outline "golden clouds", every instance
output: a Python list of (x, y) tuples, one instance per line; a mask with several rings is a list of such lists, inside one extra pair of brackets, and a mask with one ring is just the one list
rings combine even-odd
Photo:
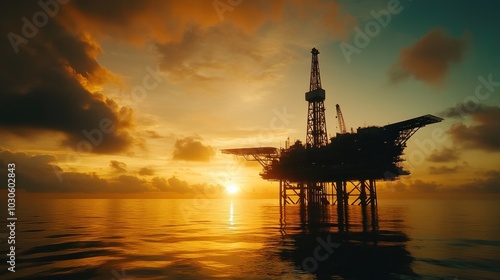
[[(284, 66), (293, 59), (293, 53), (284, 50), (286, 42), (295, 41), (296, 45), (311, 45), (311, 40), (315, 42), (325, 37), (324, 30), (335, 30), (335, 36), (340, 36), (345, 29), (348, 16), (341, 16), (340, 6), (336, 2), (316, 0), (312, 2), (300, 1), (243, 1), (224, 13), (224, 18), (220, 17), (212, 1), (116, 1), (76, 0), (58, 8), (58, 13), (47, 22), (28, 43), (21, 44), (19, 54), (15, 55), (6, 41), (1, 48), (3, 61), (0, 82), (0, 101), (6, 108), (0, 119), (3, 127), (9, 126), (18, 129), (36, 129), (46, 131), (61, 132), (67, 137), (62, 143), (77, 151), (80, 141), (88, 141), (81, 132), (97, 130), (102, 120), (110, 120), (115, 128), (111, 133), (102, 133), (102, 143), (86, 148), (87, 152), (108, 153), (122, 152), (138, 142), (130, 135), (133, 119), (131, 108), (121, 107), (104, 92), (104, 84), (119, 80), (116, 76), (98, 62), (97, 58), (103, 51), (99, 41), (108, 38), (134, 44), (139, 47), (147, 44), (156, 48), (159, 63), (171, 82), (185, 82), (192, 86), (185, 89), (188, 93), (196, 85), (215, 91), (231, 93), (236, 88), (251, 86), (246, 90), (257, 93), (279, 77)], [(2, 29), (6, 33), (24, 28), (19, 20), (25, 13), (32, 14), (37, 8), (36, 3), (28, 9), (21, 4), (13, 4), (12, 11), (2, 16)], [(15, 112), (23, 112), (16, 120), (11, 119)], [(306, 24), (296, 25), (297, 16)]]
[[(108, 1), (104, 3), (95, 0), (85, 1), (76, 0), (68, 8), (62, 21), (75, 30), (86, 30), (98, 37), (111, 36), (139, 46), (150, 43), (156, 46), (162, 58), (161, 62), (162, 68), (176, 81), (182, 77), (195, 78), (201, 81), (231, 74), (241, 68), (235, 65), (237, 61), (240, 66), (250, 63), (249, 67), (242, 70), (248, 76), (253, 74), (251, 70), (259, 63), (264, 63), (273, 56), (278, 55), (284, 62), (288, 53), (284, 51), (286, 42), (309, 47), (328, 38), (347, 38), (356, 20), (347, 13), (343, 13), (338, 2), (318, 0), (312, 1), (267, 1), (263, 0), (230, 2), (223, 1), (223, 10), (213, 1), (160, 1), (156, 0), (140, 1)], [(253, 76), (263, 76), (263, 72)]]
[(210, 161), (213, 156), (215, 156), (215, 149), (208, 145), (203, 144), (201, 138), (197, 137), (184, 137), (176, 140), (174, 147), (173, 156), (172, 154), (174, 160), (197, 161)]

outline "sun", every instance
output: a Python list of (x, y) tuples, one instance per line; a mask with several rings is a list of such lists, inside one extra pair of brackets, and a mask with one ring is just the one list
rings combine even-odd
[(230, 184), (228, 185), (227, 185), (225, 189), (226, 189), (226, 191), (230, 194), (234, 194), (238, 192), (239, 192), (239, 187), (234, 184)]

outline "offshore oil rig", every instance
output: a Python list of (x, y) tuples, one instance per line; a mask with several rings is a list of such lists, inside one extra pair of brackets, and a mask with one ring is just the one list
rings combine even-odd
[(377, 207), (376, 180), (396, 180), (399, 176), (411, 174), (402, 167), (404, 149), (409, 138), (421, 128), (427, 125), (439, 122), (444, 119), (431, 115), (426, 115), (383, 126), (373, 126), (361, 128), (347, 132), (340, 106), (336, 105), (337, 116), (340, 132), (329, 140), (327, 134), (324, 102), (325, 98), (325, 91), (321, 85), (320, 71), (318, 57), (319, 51), (314, 47), (311, 52), (312, 56), (309, 91), (305, 93), (305, 99), (308, 103), (307, 130), (305, 145), (299, 139), (292, 145), (286, 144), (285, 148), (263, 147), (228, 149), (223, 149), (222, 153), (241, 156), (250, 161), (257, 161), (263, 166), (263, 170), (260, 174), (263, 179), (279, 182), (280, 205), (289, 204), (311, 205), (326, 204), (337, 204), (340, 211), (350, 203), (364, 206), (371, 205), (373, 210)]

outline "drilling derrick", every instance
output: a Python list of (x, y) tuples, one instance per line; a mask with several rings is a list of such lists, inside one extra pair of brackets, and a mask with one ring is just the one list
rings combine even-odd
[(326, 127), (325, 110), (324, 104), (325, 96), (325, 91), (323, 88), (322, 90), (318, 57), (319, 51), (314, 47), (311, 52), (312, 56), (311, 66), (310, 85), (309, 92), (305, 93), (305, 98), (308, 103), (308, 116), (307, 125), (306, 148), (318, 148), (322, 146), (326, 146), (328, 142)]
[[(325, 95), (325, 90), (322, 89), (318, 57), (319, 51), (315, 48), (311, 49), (312, 58), (311, 63), (310, 84), (309, 91), (305, 93), (305, 99), (308, 103), (308, 117), (307, 124), (306, 147), (308, 149), (314, 148), (315, 149), (326, 146), (328, 142), (326, 127), (325, 109), (324, 105)], [(326, 192), (326, 184), (313, 180), (307, 180), (309, 181), (299, 183), (298, 186), (300, 190), (299, 197), (301, 204), (304, 204), (306, 198), (308, 203), (329, 203), (325, 196)]]

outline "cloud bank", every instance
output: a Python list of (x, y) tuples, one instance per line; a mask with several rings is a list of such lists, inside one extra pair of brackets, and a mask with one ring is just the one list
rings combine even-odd
[[(480, 106), (476, 111), (467, 112), (473, 122), (469, 124), (464, 120), (453, 125), (447, 132), (455, 144), (464, 148), (475, 149), (491, 152), (496, 152), (500, 151), (500, 106)], [(462, 116), (456, 115), (457, 118)]]
[[(72, 172), (64, 171), (54, 163), (58, 160), (54, 155), (30, 155), (26, 153), (16, 152), (0, 149), (0, 164), (7, 167), (7, 163), (16, 163), (16, 181), (17, 189), (35, 193), (46, 193), (50, 192), (57, 193), (134, 193), (157, 192), (184, 193), (197, 193), (205, 191), (207, 189), (220, 189), (220, 186), (201, 184), (192, 185), (174, 176), (167, 179), (163, 177), (157, 176), (150, 180), (147, 180), (139, 176), (119, 174), (126, 166), (124, 162), (111, 161), (109, 165), (119, 172), (109, 179), (95, 173)], [(147, 169), (143, 174), (148, 175), (152, 174), (151, 170)]]

